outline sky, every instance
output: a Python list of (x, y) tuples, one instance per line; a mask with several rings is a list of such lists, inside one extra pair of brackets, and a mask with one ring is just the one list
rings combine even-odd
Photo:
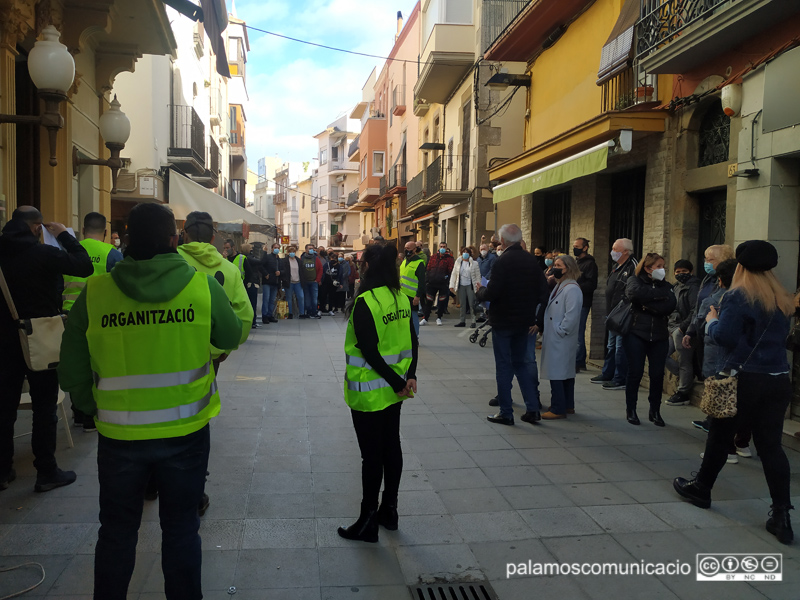
[[(384, 61), (314, 47), (264, 34), (250, 29), (248, 33), (250, 48), (247, 65), (247, 87), (249, 98), (247, 117), (247, 151), (249, 167), (256, 172), (258, 158), (277, 155), (285, 161), (306, 161), (318, 155), (318, 143), (313, 137), (343, 113), (349, 113), (361, 99), (362, 88), (374, 67), (380, 71)], [(250, 26), (334, 47), (383, 56), (391, 52), (397, 27), (396, 14), (399, 9), (406, 19), (416, 4), (416, 0), (235, 0), (236, 15)], [(233, 0), (228, 0), (229, 11)]]

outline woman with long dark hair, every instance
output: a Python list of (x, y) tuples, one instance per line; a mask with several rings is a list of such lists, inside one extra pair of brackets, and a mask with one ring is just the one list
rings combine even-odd
[[(417, 340), (411, 319), (408, 298), (402, 294), (398, 271), (395, 264), (397, 250), (395, 246), (371, 245), (362, 254), (361, 281), (353, 301), (347, 305), (345, 313), (349, 316), (344, 348), (347, 362), (344, 386), (344, 400), (350, 408), (362, 458), (362, 497), (360, 517), (351, 526), (338, 528), (339, 535), (350, 540), (377, 542), (379, 524), (392, 531), (398, 528), (397, 499), (403, 464), (399, 430), (402, 401), (416, 393)], [(382, 500), (379, 507), (379, 496), (382, 480), (384, 485)]]
[(720, 301), (719, 313), (713, 304), (706, 319), (706, 336), (721, 347), (726, 355), (724, 365), (725, 375), (737, 374), (737, 413), (734, 417), (710, 419), (708, 437), (701, 467), (694, 479), (675, 478), (673, 485), (678, 494), (702, 508), (710, 508), (711, 491), (718, 475), (725, 464), (736, 434), (742, 425), (751, 426), (753, 441), (759, 454), (772, 501), (771, 512), (765, 528), (782, 543), (789, 544), (794, 538), (788, 511), (792, 509), (790, 493), (790, 466), (782, 445), (782, 431), (785, 412), (792, 398), (792, 391), (785, 345), (795, 304), (794, 299), (780, 283), (772, 270), (778, 265), (778, 253), (774, 246), (766, 241), (754, 240), (741, 243), (736, 250), (737, 267), (730, 288)]

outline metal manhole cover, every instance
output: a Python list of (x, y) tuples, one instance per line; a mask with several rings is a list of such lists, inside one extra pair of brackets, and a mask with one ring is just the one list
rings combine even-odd
[(421, 585), (409, 586), (414, 600), (500, 600), (488, 582), (452, 582), (454, 583), (440, 584)]

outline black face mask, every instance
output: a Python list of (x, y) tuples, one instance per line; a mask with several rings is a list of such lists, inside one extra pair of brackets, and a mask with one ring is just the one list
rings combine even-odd
[(676, 274), (675, 276), (676, 280), (682, 284), (686, 284), (690, 279), (693, 276), (689, 273), (682, 273), (680, 274)]
[(578, 257), (585, 252), (585, 249), (581, 248), (573, 248), (573, 253), (575, 257)]
[(552, 274), (556, 279), (560, 279), (563, 275), (563, 270), (560, 268), (553, 268), (552, 270)]
[(405, 250), (405, 256), (407, 257), (411, 257), (415, 255), (417, 251), (413, 250)]

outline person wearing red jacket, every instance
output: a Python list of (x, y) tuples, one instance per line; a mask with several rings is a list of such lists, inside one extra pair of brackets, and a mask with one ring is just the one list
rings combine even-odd
[(319, 288), (323, 273), (323, 264), (313, 245), (309, 244), (306, 247), (306, 252), (301, 255), (301, 263), (303, 270), (303, 277), (302, 277), (305, 302), (305, 311), (309, 318), (314, 318), (321, 319), (321, 314), (317, 307)]
[(437, 253), (432, 255), (428, 261), (426, 275), (426, 299), (424, 309), (424, 317), (420, 322), (420, 326), (427, 325), (434, 301), (438, 294), (437, 319), (437, 325), (442, 326), (442, 317), (447, 307), (449, 299), (449, 286), (450, 276), (454, 266), (454, 257), (447, 252), (447, 243), (441, 242)]

